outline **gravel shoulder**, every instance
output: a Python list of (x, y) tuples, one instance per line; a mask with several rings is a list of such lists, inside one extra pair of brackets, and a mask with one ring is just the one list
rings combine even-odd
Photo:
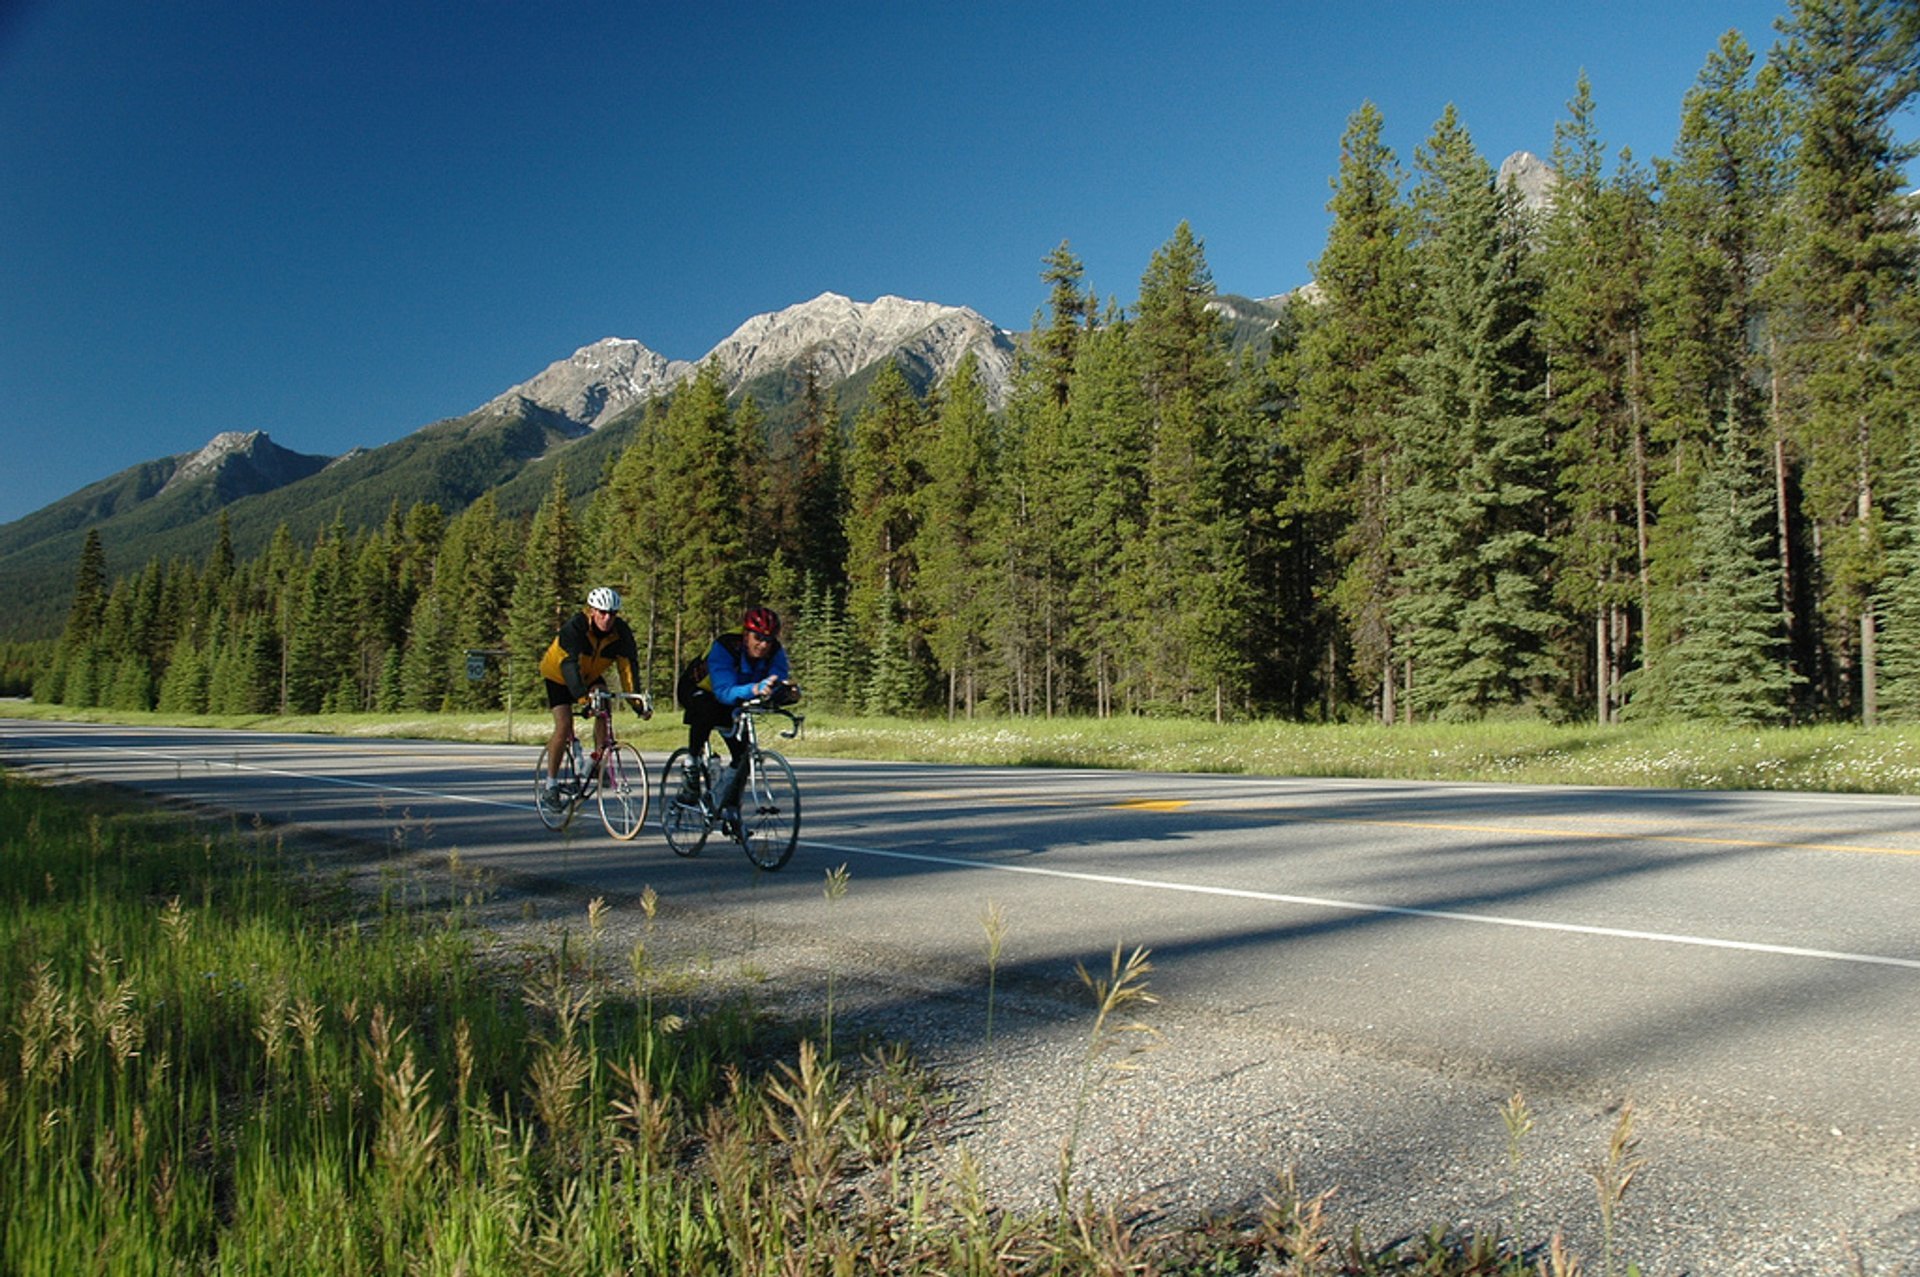
[[(1458, 1062), (1407, 1059), (1305, 1030), (1281, 1034), (1207, 1007), (1158, 1004), (1127, 1009), (1152, 1032), (1122, 1034), (1093, 1051), (1094, 996), (1072, 971), (1055, 983), (990, 981), (984, 939), (979, 962), (960, 969), (814, 927), (662, 902), (650, 920), (637, 899), (609, 899), (593, 934), (585, 893), (548, 879), (491, 880), (473, 917), (492, 934), (495, 953), (517, 961), (561, 943), (598, 945), (600, 969), (629, 973), (628, 954), (644, 939), (650, 967), (715, 998), (743, 992), (773, 1021), (818, 1034), (831, 994), (836, 1045), (902, 1043), (953, 1100), (934, 1158), (971, 1153), (997, 1203), (1008, 1208), (1046, 1210), (1053, 1200), (1063, 1144), (1076, 1147), (1074, 1186), (1158, 1229), (1256, 1214), (1288, 1174), (1304, 1197), (1325, 1193), (1332, 1235), (1344, 1239), (1356, 1228), (1377, 1248), (1444, 1224), (1463, 1233), (1518, 1226), (1532, 1240), (1561, 1232), (1592, 1273), (1607, 1270), (1598, 1189), (1622, 1115), (1618, 1100), (1545, 1085), (1524, 1095), (1534, 1122), (1515, 1159), (1504, 1110), (1513, 1089)], [(1920, 1277), (1920, 1149), (1895, 1166), (1860, 1161), (1835, 1134), (1721, 1120), (1708, 1097), (1682, 1105), (1633, 1109), (1634, 1153), (1643, 1161), (1615, 1211), (1613, 1257), (1648, 1274), (1863, 1274)], [(445, 858), (417, 854), (407, 864), (426, 890), (473, 891), (448, 877)]]

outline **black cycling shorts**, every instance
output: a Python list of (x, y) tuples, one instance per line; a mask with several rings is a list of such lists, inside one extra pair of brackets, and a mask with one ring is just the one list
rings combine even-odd
[[(579, 698), (575, 697), (565, 683), (551, 680), (544, 680), (549, 708), (574, 705)], [(593, 686), (604, 686), (604, 683), (597, 683)]]

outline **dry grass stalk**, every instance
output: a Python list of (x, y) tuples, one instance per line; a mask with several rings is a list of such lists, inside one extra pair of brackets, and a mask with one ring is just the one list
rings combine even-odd
[(396, 1194), (411, 1190), (435, 1162), (446, 1116), (434, 1108), (430, 1091), (431, 1070), (419, 1070), (412, 1046), (406, 1040), (410, 1031), (405, 1025), (395, 1030), (384, 1006), (376, 1006), (369, 1020), (368, 1050), (374, 1066), (375, 1082), (381, 1097), (381, 1113), (374, 1145), (375, 1159), (392, 1174)]
[(1617, 1212), (1631, 1183), (1648, 1162), (1638, 1154), (1639, 1141), (1634, 1132), (1634, 1110), (1631, 1101), (1622, 1104), (1605, 1160), (1591, 1167), (1589, 1172), (1595, 1184), (1602, 1225), (1602, 1248), (1604, 1272), (1610, 1277), (1614, 1271), (1615, 1239)]
[(1300, 1194), (1295, 1170), (1291, 1167), (1278, 1174), (1275, 1191), (1266, 1195), (1259, 1215), (1258, 1236), (1262, 1245), (1272, 1253), (1278, 1262), (1276, 1272), (1284, 1277), (1309, 1277), (1320, 1270), (1320, 1263), (1334, 1248), (1327, 1229), (1326, 1208), (1336, 1190), (1329, 1189), (1305, 1200)]

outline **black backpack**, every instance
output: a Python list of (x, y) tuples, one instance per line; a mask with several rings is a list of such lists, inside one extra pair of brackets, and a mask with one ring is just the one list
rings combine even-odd
[[(710, 647), (702, 650), (683, 666), (676, 680), (675, 691), (677, 703), (683, 710), (692, 708), (694, 700), (700, 697), (711, 697), (711, 692), (699, 685), (708, 677), (708, 654)], [(743, 648), (742, 636), (738, 634), (720, 635), (716, 640), (735, 656), (736, 661), (740, 658)]]
[(708, 669), (707, 656), (704, 651), (684, 664), (676, 680), (676, 701), (683, 710), (692, 709), (695, 696), (704, 691), (699, 684), (707, 677)]

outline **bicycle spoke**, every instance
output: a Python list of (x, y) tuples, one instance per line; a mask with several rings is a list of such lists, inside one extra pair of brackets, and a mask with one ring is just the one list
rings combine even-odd
[(685, 748), (674, 751), (662, 772), (659, 801), (662, 830), (670, 847), (676, 854), (686, 857), (698, 855), (705, 845), (711, 825), (703, 800), (704, 780), (698, 758)]
[(639, 831), (647, 814), (649, 785), (638, 750), (628, 743), (618, 743), (609, 747), (603, 757), (599, 781), (598, 804), (603, 823), (613, 838), (630, 841)]
[(563, 751), (557, 789), (549, 792), (547, 785), (548, 775), (548, 762), (546, 748), (542, 746), (537, 757), (534, 775), (535, 785), (535, 806), (540, 819), (549, 829), (558, 830), (564, 828), (571, 818), (579, 787), (578, 777), (574, 765), (574, 750)]
[(749, 859), (764, 870), (777, 870), (786, 864), (795, 849), (800, 821), (800, 799), (797, 779), (789, 763), (777, 752), (767, 751), (756, 756), (740, 796), (738, 838)]

